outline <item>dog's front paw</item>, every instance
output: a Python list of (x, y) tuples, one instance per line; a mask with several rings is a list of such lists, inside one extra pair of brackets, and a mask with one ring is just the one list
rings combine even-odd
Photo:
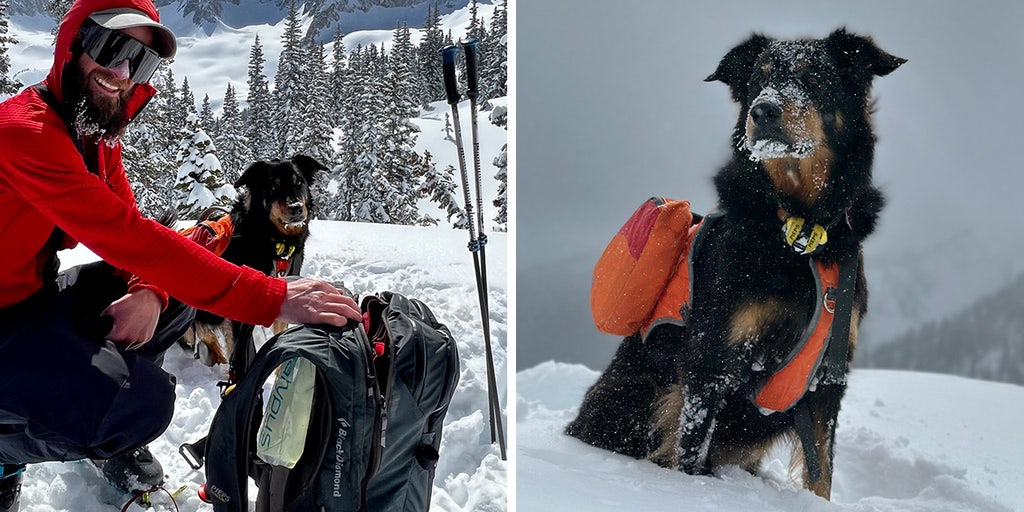
[(707, 457), (699, 452), (699, 450), (687, 450), (683, 449), (680, 454), (679, 461), (679, 465), (677, 469), (690, 475), (700, 476), (711, 474), (711, 468)]

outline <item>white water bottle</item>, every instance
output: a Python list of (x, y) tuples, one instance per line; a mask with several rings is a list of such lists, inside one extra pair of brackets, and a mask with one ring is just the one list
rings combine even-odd
[(277, 377), (268, 399), (257, 437), (257, 455), (267, 463), (292, 469), (302, 455), (311, 412), (316, 373), (316, 367), (308, 359), (297, 357), (286, 361), (279, 366)]

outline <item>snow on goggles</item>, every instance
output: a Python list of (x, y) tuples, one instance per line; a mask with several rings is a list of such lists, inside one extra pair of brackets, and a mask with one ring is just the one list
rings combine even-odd
[(125, 60), (129, 61), (130, 77), (131, 81), (135, 83), (148, 82), (152, 77), (163, 60), (155, 50), (141, 42), (121, 32), (93, 24), (82, 28), (81, 37), (83, 51), (99, 65), (105, 67), (115, 67)]

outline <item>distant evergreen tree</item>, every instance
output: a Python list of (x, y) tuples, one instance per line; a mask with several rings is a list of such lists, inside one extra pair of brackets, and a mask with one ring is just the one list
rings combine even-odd
[(233, 187), (225, 184), (221, 167), (213, 142), (201, 127), (198, 116), (192, 113), (181, 130), (181, 140), (178, 146), (176, 162), (178, 166), (177, 180), (175, 186), (176, 206), (179, 216), (184, 219), (196, 219), (205, 209), (215, 205), (226, 205), (233, 201), (235, 194)]
[(285, 28), (282, 38), (282, 49), (275, 81), (273, 120), (272, 124), (277, 133), (277, 153), (283, 155), (292, 155), (302, 150), (301, 144), (302, 130), (302, 116), (306, 109), (306, 103), (309, 97), (303, 80), (306, 73), (308, 54), (301, 44), (301, 22), (298, 15), (297, 2), (293, 1), (289, 5), (288, 14), (285, 21)]
[(205, 93), (199, 113), (199, 119), (202, 127), (212, 138), (216, 135), (214, 128), (214, 118), (210, 101), (209, 95)]
[(479, 8), (476, 0), (471, 0), (470, 5), (470, 21), (467, 27), (467, 38), (475, 38), (479, 40), (483, 40), (484, 24), (482, 20), (479, 16)]
[(273, 106), (268, 81), (263, 71), (265, 60), (258, 34), (250, 53), (250, 59), (248, 65), (248, 93), (246, 101), (248, 106), (246, 118), (245, 133), (251, 147), (253, 159), (268, 159), (279, 155), (274, 133), (271, 128), (273, 117)]
[(446, 112), (445, 115), (445, 122), (444, 127), (445, 139), (454, 142), (454, 128), (452, 122), (451, 114)]
[(342, 161), (345, 171), (344, 185), (349, 220), (367, 222), (392, 223), (385, 203), (389, 187), (384, 181), (381, 170), (381, 158), (385, 148), (381, 145), (384, 107), (379, 68), (381, 59), (376, 47), (372, 45), (365, 49), (359, 48), (350, 56), (350, 96), (346, 106), (345, 138), (343, 144)]
[(339, 26), (334, 36), (332, 53), (333, 59), (329, 82), (330, 93), (329, 97), (331, 101), (330, 112), (330, 121), (333, 126), (341, 126), (343, 123), (344, 102), (347, 94), (346, 89), (347, 65), (346, 52), (343, 40), (343, 34)]
[(176, 174), (176, 168), (173, 158), (169, 158), (167, 141), (164, 137), (167, 130), (164, 119), (159, 113), (159, 104), (154, 101), (128, 127), (122, 139), (123, 162), (134, 192), (140, 211), (150, 217), (156, 217), (174, 206), (173, 188)]
[[(455, 167), (448, 165), (442, 172), (438, 172), (429, 151), (425, 151), (424, 155), (420, 162), (418, 174), (422, 180), (418, 195), (429, 199), (445, 212), (446, 217), (455, 229), (466, 229), (468, 225), (465, 209), (459, 205), (458, 188), (454, 180)], [(429, 215), (424, 215), (422, 224), (436, 224), (436, 220), (432, 219)]]
[[(180, 92), (180, 112), (183, 116), (182, 121), (186, 121), (189, 115), (199, 113), (196, 109), (194, 95), (189, 85), (187, 76), (183, 80)], [(178, 126), (182, 126), (180, 123)]]
[(179, 98), (179, 90), (170, 66), (164, 66), (155, 81), (159, 83), (157, 89), (162, 92), (155, 96), (146, 110), (156, 114), (151, 122), (156, 127), (158, 140), (156, 143), (161, 150), (170, 156), (169, 160), (173, 162), (179, 135), (178, 131), (184, 125), (187, 115)]
[(421, 78), (420, 90), (421, 94), (419, 100), (422, 105), (426, 105), (432, 102), (445, 100), (440, 51), (445, 47), (445, 37), (440, 25), (439, 4), (435, 1), (428, 8), (428, 12), (420, 43), (418, 47), (418, 59), (419, 69), (418, 74)]
[(484, 44), (485, 52), (481, 51), (480, 74), (480, 99), (487, 99), (507, 96), (507, 6), (504, 1), (496, 4), (490, 30), (487, 34)]
[(495, 177), (499, 184), (498, 189), (498, 197), (491, 203), (499, 210), (493, 219), (497, 224), (494, 231), (507, 231), (507, 208), (508, 204), (507, 197), (507, 143), (502, 145), (500, 153), (493, 161), (493, 165), (499, 169)]
[(161, 91), (129, 126), (122, 140), (125, 166), (141, 211), (148, 216), (156, 216), (175, 206), (174, 189), (177, 167), (175, 162), (180, 133), (185, 117), (172, 70), (168, 65), (159, 70), (153, 81), (157, 88)]
[(251, 146), (249, 145), (245, 136), (243, 123), (236, 97), (235, 90), (229, 82), (225, 93), (223, 110), (220, 120), (218, 134), (214, 138), (214, 142), (218, 150), (226, 183), (233, 183), (239, 178), (242, 171), (254, 160)]
[(408, 25), (402, 25), (394, 31), (392, 50), (388, 59), (384, 89), (383, 146), (386, 150), (381, 155), (381, 167), (382, 179), (378, 181), (387, 211), (392, 223), (401, 224), (415, 224), (420, 220), (416, 202), (416, 180), (414, 176), (419, 157), (414, 150), (418, 128), (409, 120), (419, 114), (418, 101), (412, 78), (415, 64), (415, 54)]
[(300, 131), (296, 140), (296, 150), (316, 159), (329, 168), (336, 164), (336, 152), (333, 145), (333, 129), (331, 121), (331, 100), (323, 46), (314, 43), (304, 52), (309, 56), (302, 80), (307, 97), (303, 105), (298, 127)]
[(70, 8), (74, 0), (49, 0), (45, 9), (47, 14), (56, 20), (61, 20)]
[(7, 50), (9, 46), (15, 45), (19, 42), (9, 33), (8, 17), (9, 13), (9, 5), (8, 0), (0, 0), (0, 98), (17, 93), (23, 86), (21, 82), (9, 76), (11, 71), (10, 67), (11, 63)]
[[(498, 168), (498, 173), (494, 176), (499, 185), (497, 198), (492, 203), (499, 211), (493, 219), (498, 225), (495, 229), (497, 231), (507, 231), (507, 225), (507, 143), (502, 145), (500, 152), (492, 162), (494, 166)], [(503, 105), (493, 108), (489, 118), (491, 123), (502, 128), (507, 130), (507, 107)]]

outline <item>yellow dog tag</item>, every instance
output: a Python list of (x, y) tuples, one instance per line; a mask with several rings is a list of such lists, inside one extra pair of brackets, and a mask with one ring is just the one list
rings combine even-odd
[(808, 228), (804, 219), (796, 216), (787, 218), (783, 227), (783, 232), (786, 243), (792, 247), (797, 253), (805, 255), (813, 254), (822, 246), (826, 244), (828, 239), (826, 230), (820, 224), (815, 224)]

